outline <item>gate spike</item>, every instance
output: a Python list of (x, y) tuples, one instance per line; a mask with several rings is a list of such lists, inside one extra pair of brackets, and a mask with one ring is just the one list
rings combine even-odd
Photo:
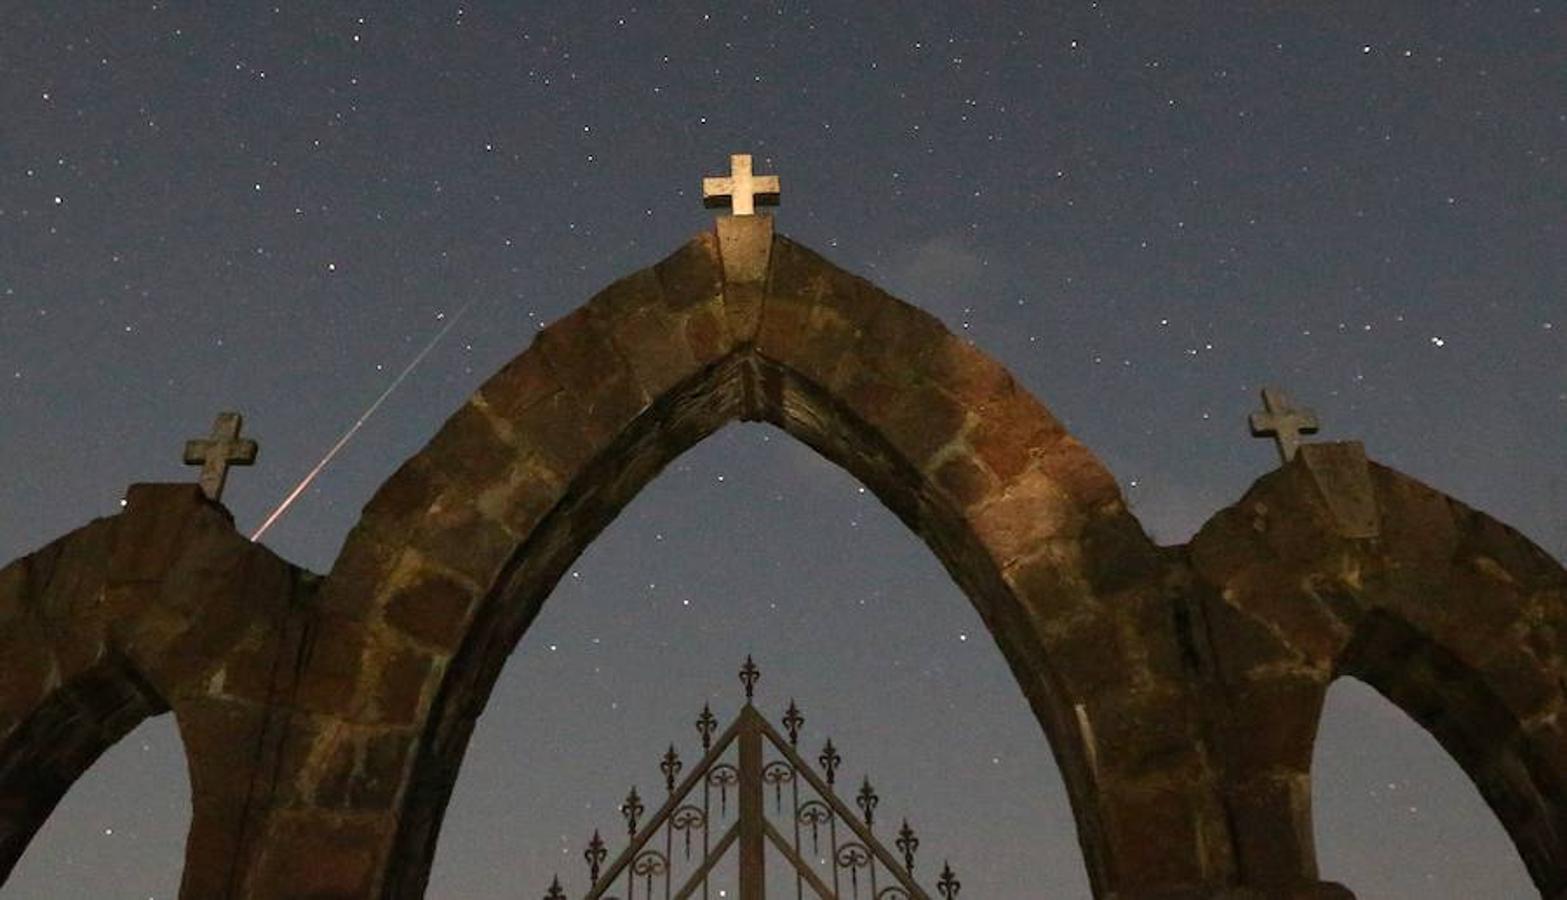
[(627, 819), (629, 833), (634, 839), (637, 829), (637, 821), (645, 809), (637, 790), (634, 785), (620, 809), (622, 815)]
[(672, 793), (675, 785), (675, 779), (683, 768), (683, 764), (673, 744), (671, 743), (660, 764), (660, 768), (666, 779), (666, 787), (668, 792)]
[(744, 686), (747, 706), (752, 703), (755, 683), (759, 680), (760, 676), (759, 670), (749, 653), (739, 675)]
[(782, 720), (790, 739), (791, 746), (797, 746), (799, 732), (804, 723), (804, 719), (792, 697), (787, 710)]
[(955, 900), (961, 888), (961, 883), (955, 878), (948, 862), (944, 861), (943, 869), (937, 885), (938, 891), (945, 900)]
[(704, 754), (711, 749), (711, 736), (717, 726), (717, 721), (710, 709), (710, 705), (705, 703), (703, 710), (695, 723), (701, 737), (702, 745)]
[(566, 895), (563, 890), (559, 880), (558, 875), (556, 875), (543, 900), (566, 900)]
[(829, 786), (833, 786), (835, 782), (835, 771), (842, 760), (831, 739), (828, 738), (820, 755), (818, 761), (825, 771), (826, 780)]
[(588, 848), (584, 853), (584, 857), (590, 866), (590, 874), (591, 882), (596, 885), (599, 877), (600, 868), (607, 856), (607, 850), (598, 829), (595, 829)]
[(879, 803), (879, 799), (872, 787), (866, 775), (856, 800), (864, 815), (867, 827), (872, 827), (874, 823), (874, 810)]
[(899, 831), (899, 835), (895, 843), (896, 847), (902, 852), (907, 870), (911, 873), (914, 867), (914, 857), (919, 845), (919, 841), (905, 817)]

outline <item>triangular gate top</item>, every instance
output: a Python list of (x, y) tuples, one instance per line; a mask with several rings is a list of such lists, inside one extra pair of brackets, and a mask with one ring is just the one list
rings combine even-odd
[[(829, 738), (818, 757), (820, 773), (799, 754), (798, 739), (804, 719), (792, 699), (781, 722), (788, 736), (781, 735), (756, 709), (751, 701), (760, 672), (749, 656), (740, 673), (747, 701), (733, 722), (715, 738), (718, 722), (706, 705), (696, 723), (704, 755), (688, 774), (677, 782), (684, 766), (672, 744), (660, 762), (667, 793), (666, 802), (643, 824), (645, 805), (634, 787), (619, 809), (626, 821), (629, 844), (607, 867), (608, 848), (597, 830), (584, 854), (592, 883), (585, 900), (619, 900), (609, 892), (621, 887), (625, 900), (707, 898), (714, 869), (733, 848), (738, 855), (738, 900), (764, 900), (766, 846), (770, 844), (794, 872), (797, 898), (888, 900), (932, 900), (912, 876), (919, 841), (905, 819), (896, 836), (897, 857), (873, 834), (878, 797), (866, 777), (855, 798), (858, 815), (835, 792), (837, 770), (842, 760)], [(944, 900), (957, 899), (961, 885), (945, 862), (935, 889)], [(557, 876), (544, 900), (564, 900), (567, 896)], [(782, 831), (768, 815), (767, 789), (771, 787), (773, 816), (787, 815)]]

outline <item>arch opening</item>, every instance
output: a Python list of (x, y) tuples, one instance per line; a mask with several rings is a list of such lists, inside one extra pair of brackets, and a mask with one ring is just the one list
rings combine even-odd
[[(792, 697), (806, 713), (801, 745), (812, 759), (828, 735), (845, 756), (844, 781), (868, 773), (884, 801), (877, 820), (895, 831), (905, 813), (921, 836), (924, 875), (949, 855), (968, 889), (989, 896), (1019, 896), (1039, 890), (1043, 876), (1059, 894), (1074, 896), (1089, 892), (1063, 784), (1003, 658), (983, 645), (984, 624), (920, 542), (844, 471), (770, 428), (739, 426), (725, 428), (681, 456), (637, 495), (571, 567), (508, 661), (470, 743), (436, 857), (430, 893), (482, 897), (485, 887), (465, 874), (501, 866), (542, 890), (556, 870), (570, 891), (586, 885), (581, 853), (593, 828), (600, 828), (614, 853), (625, 843), (617, 805), (634, 782), (653, 809), (665, 796), (656, 758), (672, 742), (689, 764), (698, 756), (693, 722), (705, 701), (723, 721), (738, 711), (740, 690), (733, 671), (748, 652), (762, 665), (757, 708), (775, 723)], [(807, 535), (805, 558), (782, 559), (775, 550), (791, 532)], [(537, 684), (565, 685), (563, 692), (528, 690)], [(524, 736), (524, 749), (503, 735)]]
[(4, 819), (0, 877), (7, 897), (107, 896), (133, 890), (143, 896), (173, 896), (179, 887), (192, 807), (183, 746), (166, 703), (126, 663), (111, 656), (103, 662), (52, 692), (6, 740), (0, 752), (0, 806)]
[(1312, 793), (1315, 842), (1321, 877), (1345, 884), (1364, 900), (1418, 896), (1434, 900), (1530, 896), (1536, 889), (1507, 831), (1468, 775), (1437, 739), (1390, 699), (1357, 677), (1342, 677), (1329, 686), (1313, 754)]
[(1083, 837), (1085, 820), (1093, 822), (1090, 767), (1079, 741), (1078, 722), (1040, 646), (1016, 638), (1034, 632), (1017, 599), (977, 536), (957, 512), (945, 507), (925, 476), (911, 469), (877, 432), (809, 379), (756, 353), (737, 351), (665, 392), (615, 436), (610, 444), (585, 467), (519, 549), (479, 607), (437, 697), (409, 791), (386, 884), (387, 896), (418, 897), (425, 885), (441, 821), (470, 734), (507, 659), (568, 567), (635, 495), (672, 460), (731, 420), (763, 420), (779, 427), (860, 481), (931, 549), (985, 623), (1042, 726), (1069, 793), (1090, 878), (1097, 879), (1101, 865), (1094, 842)]

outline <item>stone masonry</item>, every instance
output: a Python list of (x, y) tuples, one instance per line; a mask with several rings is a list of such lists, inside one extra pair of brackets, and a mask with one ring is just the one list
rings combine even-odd
[[(697, 238), (660, 263), (617, 282), (547, 330), (489, 381), (373, 497), (328, 576), (310, 575), (236, 533), (227, 512), (193, 485), (134, 485), (123, 513), (91, 523), (0, 570), (0, 881), (64, 792), (101, 752), (147, 716), (173, 711), (190, 763), (194, 809), (182, 898), (413, 898), (422, 896), (442, 818), (470, 734), (503, 663), (571, 562), (664, 465), (728, 421), (771, 422), (854, 474), (928, 544), (981, 614), (1049, 741), (1068, 788), (1090, 877), (1098, 898), (1351, 898), (1347, 889), (1317, 879), (1310, 811), (1312, 746), (1326, 689), (1341, 674), (1367, 681), (1433, 733), (1478, 786), (1515, 842), (1544, 898), (1567, 900), (1567, 571), (1516, 532), (1428, 487), (1332, 444), (1310, 445), (1213, 518), (1187, 546), (1157, 547), (1130, 513), (1112, 475), (999, 365), (926, 314), (778, 236), (761, 219)], [(1322, 474), (1336, 465), (1360, 484), (1354, 505)], [(1359, 530), (1344, 529), (1345, 509), (1359, 510)]]

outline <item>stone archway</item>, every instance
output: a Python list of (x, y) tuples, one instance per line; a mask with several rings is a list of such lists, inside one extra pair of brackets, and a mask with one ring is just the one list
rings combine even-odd
[(1372, 465), (1368, 472), (1381, 523), (1376, 539), (1344, 538), (1307, 465), (1297, 462), (1261, 480), (1239, 503), (1215, 517), (1189, 545), (1216, 660), (1217, 694), (1230, 726), (1219, 730), (1227, 761), (1226, 792), (1235, 820), (1241, 871), (1316, 874), (1311, 829), (1309, 764), (1326, 689), (1335, 678), (1349, 674), (1372, 686), (1432, 734), (1474, 782), (1511, 837), (1543, 897), (1557, 898), (1567, 891), (1567, 647), (1567, 572), (1550, 556), (1503, 524), (1390, 469)]
[[(770, 264), (727, 279), (718, 241), (705, 234), (660, 264), (622, 280), (540, 334), (532, 347), (495, 375), (371, 501), (321, 592), (322, 629), (341, 635), (304, 676), (337, 682), (343, 728), (323, 730), (302, 755), (385, 761), (398, 786), (389, 809), (359, 810), (307, 804), (273, 811), (248, 896), (291, 894), (417, 896), (422, 892), (440, 821), (470, 730), (506, 657), (565, 568), (624, 504), (672, 458), (729, 420), (765, 420), (782, 428), (855, 474), (928, 543), (976, 605), (1049, 737), (1071, 794), (1091, 877), (1101, 893), (1175, 884), (1195, 886), (1225, 877), (1227, 840), (1214, 796), (1161, 583), (1159, 553), (1126, 510), (1111, 475), (996, 364), (927, 316), (782, 238), (770, 242)], [(355, 867), (299, 865), (335, 842), (355, 846)], [(1158, 740), (1129, 742), (1124, 735), (1151, 723)]]
[[(1187, 547), (1156, 548), (1127, 510), (1110, 474), (997, 364), (924, 314), (771, 232), (769, 219), (737, 218), (595, 296), (491, 378), (373, 498), (324, 582), (238, 536), (226, 512), (191, 485), (134, 485), (125, 508), (0, 571), (0, 864), (9, 866), (60, 794), (98, 752), (149, 712), (172, 708), (189, 758), (194, 808), (182, 897), (410, 898), (422, 893), (442, 815), (470, 732), (503, 662), (568, 564), (667, 462), (734, 419), (773, 423), (859, 478), (930, 547), (978, 610), (1046, 734), (1067, 785), (1091, 882), (1101, 898), (1346, 897), (1345, 890), (1317, 880), (1310, 825), (1310, 753), (1326, 685), (1345, 672), (1372, 683), (1441, 740), (1493, 805), (1546, 897), (1567, 896), (1567, 571), (1504, 525), (1336, 445), (1312, 445), (1213, 519)], [(1373, 520), (1348, 528), (1316, 465), (1358, 460)]]

